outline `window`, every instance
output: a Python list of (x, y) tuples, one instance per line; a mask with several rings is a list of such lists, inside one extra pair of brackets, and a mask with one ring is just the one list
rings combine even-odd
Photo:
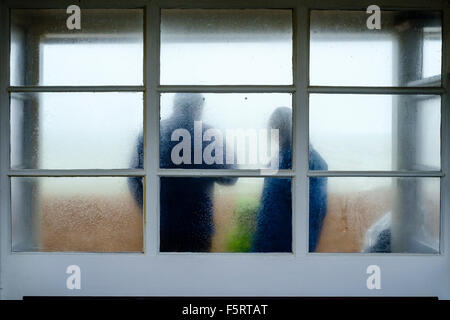
[[(11, 177), (12, 251), (77, 251), (100, 252), (139, 252), (143, 250), (143, 210), (137, 205), (127, 179), (139, 156), (135, 147), (137, 138), (143, 129), (143, 90), (127, 90), (125, 86), (143, 86), (143, 10), (83, 9), (83, 29), (75, 34), (66, 28), (66, 11), (55, 9), (12, 9), (11, 14), (11, 37), (10, 82), (14, 89), (10, 95), (10, 164), (12, 171)], [(90, 176), (97, 169), (102, 169), (101, 177)], [(100, 86), (113, 86), (117, 88), (103, 91)], [(142, 187), (135, 187), (134, 192), (142, 194)], [(139, 181), (144, 180), (142, 173), (134, 178)], [(121, 176), (116, 175), (113, 169), (122, 170)]]
[[(335, 86), (337, 90), (324, 90), (310, 93), (310, 141), (313, 151), (309, 155), (319, 154), (328, 165), (328, 171), (337, 171), (336, 175), (326, 180), (327, 172), (310, 164), (310, 188), (327, 183), (326, 195), (328, 200), (326, 208), (310, 203), (310, 233), (318, 229), (323, 221), (323, 230), (316, 250), (320, 252), (361, 252), (439, 253), (440, 221), (440, 180), (435, 175), (441, 168), (440, 95), (421, 95), (414, 87), (441, 86), (441, 17), (439, 12), (389, 11), (383, 12), (383, 27), (379, 30), (369, 30), (365, 25), (366, 11), (346, 11), (312, 10), (311, 14), (310, 45), (310, 83), (320, 90), (326, 86)], [(357, 94), (357, 90), (351, 89), (344, 93), (345, 86), (371, 86), (375, 91), (377, 87), (413, 87), (407, 94)]]
[[(177, 85), (180, 90), (186, 85), (191, 85), (190, 92), (180, 92), (175, 88), (169, 93), (162, 93), (160, 100), (160, 167), (167, 170), (161, 175), (160, 190), (160, 251), (166, 252), (292, 252), (292, 190), (291, 186), (292, 166), (292, 92), (282, 93), (268, 90), (261, 86), (270, 84), (276, 88), (293, 83), (292, 62), (292, 10), (234, 10), (169, 9), (161, 11), (161, 85)], [(232, 85), (252, 85), (255, 92), (236, 93), (226, 87)], [(200, 85), (222, 85), (223, 93), (203, 92)], [(224, 170), (219, 174), (200, 177), (206, 170)], [(182, 169), (184, 178), (172, 177), (172, 169)], [(286, 170), (289, 176), (281, 178), (278, 170)], [(264, 177), (264, 170), (271, 170), (273, 175)]]
[(365, 7), (353, 1), (254, 1), (142, 0), (113, 1), (87, 0), (81, 4), (81, 30), (68, 30), (66, 7), (56, 1), (0, 0), (0, 297), (19, 298), (28, 295), (69, 295), (57, 273), (76, 263), (87, 272), (82, 295), (247, 295), (337, 295), (364, 296), (371, 293), (365, 287), (367, 265), (379, 264), (392, 283), (384, 285), (385, 295), (449, 296), (442, 279), (448, 277), (449, 207), (449, 47), (448, 4), (381, 0), (381, 29), (368, 29)]
[[(162, 93), (160, 99), (160, 167), (164, 169), (184, 169), (184, 177), (171, 177), (171, 170), (163, 171), (160, 182), (160, 248), (162, 252), (292, 251), (292, 187), (290, 178), (239, 177), (240, 170), (280, 170), (286, 170), (292, 177), (292, 93), (271, 92), (258, 85), (289, 85), (293, 83), (292, 52), (292, 10), (249, 9), (245, 10), (165, 9), (161, 11), (161, 85), (191, 85), (191, 92)], [(143, 10), (86, 10), (82, 32), (74, 34), (66, 31), (61, 10), (14, 9), (11, 13), (11, 84), (16, 88), (11, 94), (11, 168), (16, 169), (33, 169), (36, 177), (17, 176), (11, 177), (13, 251), (24, 251), (115, 251), (114, 240), (122, 249), (124, 240), (133, 242), (135, 251), (142, 251), (143, 177), (83, 177), (73, 178), (60, 174), (50, 177), (40, 176), (40, 170), (103, 169), (144, 169), (143, 92), (119, 90), (125, 85), (143, 85)], [(439, 178), (432, 175), (440, 169), (440, 95), (314, 93), (310, 95), (310, 142), (309, 163), (311, 175), (322, 174), (310, 178), (309, 251), (439, 252)], [(310, 82), (319, 89), (323, 86), (436, 86), (440, 84), (441, 17), (439, 13), (385, 11), (383, 30), (373, 32), (364, 26), (366, 12), (313, 10), (311, 14), (310, 47)], [(328, 170), (408, 172), (409, 176), (353, 177), (338, 176), (328, 179), (325, 174)], [(259, 93), (207, 93), (195, 85), (253, 85)], [(47, 92), (46, 86), (95, 86), (90, 90)], [(208, 169), (222, 169), (233, 173), (201, 178), (199, 174)], [(116, 92), (96, 92), (99, 85), (118, 85)], [(114, 234), (114, 228), (125, 226), (135, 236)], [(116, 200), (120, 218), (112, 218), (112, 197)], [(417, 171), (429, 172), (429, 177), (414, 177)], [(82, 232), (92, 227), (96, 230), (90, 237)], [(93, 56), (105, 56), (99, 63)], [(98, 214), (88, 213), (91, 206)], [(375, 206), (384, 199), (385, 206)]]

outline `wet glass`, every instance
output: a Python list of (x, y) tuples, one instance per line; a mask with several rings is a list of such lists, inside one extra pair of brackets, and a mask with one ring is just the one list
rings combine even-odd
[[(428, 96), (420, 95), (374, 95), (338, 94), (310, 94), (310, 138), (311, 144), (325, 161), (329, 170), (340, 170), (349, 171), (362, 170), (375, 171), (380, 170), (439, 171), (441, 167), (440, 161), (441, 117), (441, 100), (439, 96), (433, 95)], [(310, 166), (311, 171), (317, 169)]]
[(175, 9), (162, 9), (161, 14), (161, 84), (170, 85), (258, 85), (265, 85), (274, 84), (283, 85), (292, 84), (293, 80), (292, 69), (292, 10), (249, 9), (245, 10)]
[(68, 30), (66, 23), (68, 16), (65, 9), (11, 9), (11, 85), (16, 86), (104, 85), (143, 85), (143, 9), (86, 9), (82, 8), (81, 30)]
[[(16, 252), (50, 251), (71, 252), (143, 252), (143, 211), (136, 200), (136, 196), (133, 191), (143, 192), (129, 187), (130, 178), (120, 177), (12, 177), (11, 182), (12, 238), (12, 250)], [(142, 182), (142, 178), (134, 177)]]
[(143, 93), (11, 93), (11, 165), (12, 169), (113, 169), (142, 168), (142, 162), (138, 164), (139, 151), (137, 147), (139, 134), (143, 131)]
[(439, 253), (440, 221), (440, 178), (386, 177), (314, 177), (319, 182), (328, 181), (326, 190), (328, 201), (321, 206), (310, 207), (310, 221), (313, 221), (325, 205), (325, 216), (320, 230), (316, 252), (389, 253), (409, 253), (432, 254)]
[(160, 252), (292, 252), (292, 219), (291, 178), (274, 178), (192, 177), (177, 178), (173, 177), (162, 177), (160, 184)]
[(206, 94), (179, 93), (177, 94), (162, 94), (161, 99), (160, 144), (160, 164), (161, 168), (208, 169), (262, 169), (275, 170), (292, 168), (292, 94)]
[(418, 11), (381, 11), (381, 29), (370, 30), (367, 26), (368, 15), (365, 11), (311, 10), (310, 31), (310, 85), (327, 86), (440, 86), (441, 78), (442, 19), (440, 12)]

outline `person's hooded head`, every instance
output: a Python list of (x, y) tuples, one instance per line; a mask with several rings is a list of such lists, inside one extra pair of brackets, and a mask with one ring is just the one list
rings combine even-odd
[(181, 117), (187, 120), (201, 120), (204, 102), (205, 99), (202, 94), (198, 93), (176, 93), (174, 99), (173, 116), (177, 117)]
[(279, 129), (279, 145), (280, 151), (283, 150), (290, 149), (292, 145), (292, 112), (291, 108), (285, 107), (278, 107), (272, 114), (269, 120), (269, 129)]

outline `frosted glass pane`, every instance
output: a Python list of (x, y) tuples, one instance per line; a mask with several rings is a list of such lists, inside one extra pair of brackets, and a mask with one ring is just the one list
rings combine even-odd
[[(316, 251), (322, 252), (419, 253), (439, 253), (440, 221), (440, 178), (427, 178), (333, 177), (331, 178), (312, 178), (319, 180), (328, 179), (327, 188), (327, 205)], [(310, 221), (313, 221), (323, 208), (310, 206)]]
[(292, 165), (292, 94), (205, 94), (179, 93), (177, 94), (162, 94), (161, 99), (160, 148), (160, 164), (161, 168), (246, 169), (290, 169)]
[(66, 21), (69, 16), (65, 10), (51, 9), (40, 10), (32, 9), (12, 9), (11, 16), (11, 84), (16, 86), (29, 85), (138, 85), (143, 84), (143, 9), (125, 9), (87, 9), (81, 8), (81, 30), (69, 30), (66, 25)]
[(292, 252), (292, 219), (291, 178), (242, 178), (222, 177), (200, 178), (181, 178), (163, 177), (160, 183), (160, 252)]
[(142, 167), (142, 163), (137, 165), (138, 152), (136, 146), (139, 134), (143, 129), (143, 93), (11, 93), (11, 168), (66, 169), (113, 169)]
[(128, 178), (118, 177), (90, 177), (66, 178), (40, 177), (36, 178), (28, 177), (13, 177), (11, 181), (12, 227), (12, 251), (71, 251), (94, 252), (141, 252), (143, 248), (143, 212), (130, 188)]
[[(381, 30), (369, 30), (366, 23), (369, 16), (365, 11), (312, 10), (311, 15), (310, 44), (310, 84), (315, 85), (356, 86), (426, 86), (431, 85), (440, 86), (441, 72), (442, 23), (440, 12), (392, 11), (381, 10)], [(429, 77), (435, 77), (432, 82), (426, 82), (420, 81)]]
[(329, 170), (440, 170), (440, 134), (441, 122), (440, 115), (441, 101), (439, 96), (391, 95), (361, 95), (311, 94), (310, 99), (310, 138), (311, 144), (326, 162)]
[(233, 84), (292, 84), (292, 10), (190, 10), (167, 9), (161, 11), (161, 84), (190, 84), (194, 85)]

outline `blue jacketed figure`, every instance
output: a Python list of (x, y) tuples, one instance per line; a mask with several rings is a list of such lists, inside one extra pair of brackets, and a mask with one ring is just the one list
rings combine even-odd
[[(291, 179), (287, 178), (274, 178), (270, 177), (265, 179), (260, 206), (258, 210), (257, 217), (256, 229), (252, 245), (252, 252), (292, 252), (292, 212)], [(316, 178), (310, 178), (310, 186), (309, 199), (310, 203), (309, 232), (309, 252), (315, 252), (322, 226), (323, 221), (327, 211), (327, 199), (326, 186), (327, 182), (326, 178)], [(292, 112), (290, 108), (284, 107), (280, 107), (275, 110), (270, 119), (269, 124), (269, 129), (279, 129), (279, 169), (292, 169)], [(327, 170), (327, 165), (317, 151), (310, 145), (309, 148), (309, 165), (311, 170)]]

